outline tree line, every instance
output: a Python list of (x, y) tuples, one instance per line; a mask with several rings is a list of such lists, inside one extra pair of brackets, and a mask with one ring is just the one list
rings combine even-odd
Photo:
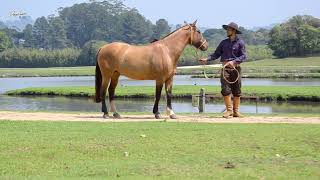
[(286, 22), (275, 26), (269, 33), (270, 37), (269, 46), (274, 52), (274, 55), (278, 57), (301, 56), (312, 55), (316, 55), (320, 53), (320, 19), (310, 16), (306, 15), (302, 16), (298, 15), (293, 17)]
[(58, 67), (75, 66), (79, 64), (78, 59), (81, 52), (79, 49), (73, 48), (69, 48), (49, 50), (44, 50), (24, 48), (10, 48), (0, 53), (0, 67), (15, 68), (19, 68), (24, 67), (22, 68), (43, 67)]
[[(21, 32), (10, 28), (4, 28), (0, 29), (0, 67), (68, 66), (94, 65), (96, 50), (102, 45), (108, 42), (119, 41), (126, 42), (132, 44), (144, 44), (148, 43), (154, 39), (158, 39), (168, 34), (171, 30), (167, 20), (161, 18), (154, 24), (139, 13), (136, 9), (128, 8), (120, 1), (116, 0), (108, 1), (96, 2), (76, 4), (70, 7), (60, 8), (57, 16), (51, 15), (47, 17), (40, 17), (36, 19), (33, 25), (29, 24)], [(260, 29), (256, 31), (248, 30), (242, 27), (239, 27), (243, 33), (241, 36), (248, 46), (248, 54), (250, 60), (254, 60), (266, 58), (270, 58), (274, 55), (278, 57), (284, 57), (296, 55), (305, 55), (319, 53), (320, 50), (319, 45), (319, 19), (309, 16), (295, 16), (287, 22), (275, 26), (272, 30), (264, 29)], [(206, 55), (214, 50), (221, 40), (226, 38), (224, 29), (216, 29), (208, 29), (203, 33), (210, 45), (210, 50), (202, 55)], [(188, 47), (182, 57), (179, 65), (192, 65), (197, 63), (194, 59), (194, 52)], [(40, 59), (44, 59), (42, 66)], [(28, 55), (28, 52), (33, 53), (33, 55)], [(70, 58), (70, 62), (67, 62), (67, 58)], [(177, 24), (177, 28), (181, 26)]]

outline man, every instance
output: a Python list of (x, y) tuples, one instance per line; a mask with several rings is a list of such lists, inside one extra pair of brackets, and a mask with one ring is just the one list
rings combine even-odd
[[(240, 32), (237, 24), (233, 22), (229, 23), (231, 24), (221, 26), (227, 31), (228, 38), (222, 41), (217, 48), (213, 54), (210, 54), (208, 58), (203, 58), (199, 60), (201, 64), (205, 64), (209, 61), (215, 60), (221, 57), (220, 61), (222, 62), (223, 66), (225, 66), (225, 71), (226, 72), (221, 72), (220, 82), (221, 80), (221, 94), (223, 95), (226, 108), (226, 110), (223, 115), (224, 118), (235, 117), (243, 117), (239, 111), (241, 91), (241, 71), (240, 64), (246, 60), (246, 54), (245, 45), (243, 41), (236, 35), (242, 33)], [(239, 73), (239, 79), (234, 83), (229, 83), (235, 81), (238, 75), (237, 71), (233, 67), (237, 69)], [(233, 105), (232, 107), (231, 94), (233, 95)], [(223, 77), (222, 73), (224, 73), (224, 77)], [(225, 78), (228, 80), (226, 82)]]

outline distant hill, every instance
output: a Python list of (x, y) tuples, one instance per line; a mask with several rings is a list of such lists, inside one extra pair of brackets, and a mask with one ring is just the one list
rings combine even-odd
[(272, 24), (271, 24), (267, 26), (257, 26), (250, 29), (250, 30), (255, 31), (259, 30), (260, 29), (265, 29), (270, 30), (279, 23), (274, 23)]
[[(170, 26), (171, 30), (172, 31), (173, 31), (182, 25), (180, 24), (175, 24), (177, 25), (173, 24), (168, 25)], [(211, 29), (208, 27), (198, 27), (201, 32), (203, 32), (207, 30), (207, 29)]]
[(4, 24), (1, 20), (0, 23), (0, 29), (6, 28), (5, 22)]
[(0, 20), (0, 28), (4, 28), (6, 27), (10, 28), (15, 29), (18, 31), (22, 31), (25, 27), (25, 26), (29, 24), (33, 24), (34, 22), (34, 20), (29, 16), (21, 16), (19, 17), (18, 17), (14, 20), (6, 20), (5, 22), (1, 22)]

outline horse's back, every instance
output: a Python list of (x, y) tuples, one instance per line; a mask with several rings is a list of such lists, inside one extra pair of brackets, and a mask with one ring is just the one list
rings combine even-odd
[(161, 62), (162, 53), (157, 45), (153, 43), (146, 45), (131, 45), (126, 43), (120, 42), (114, 42), (109, 44), (104, 45), (101, 49), (102, 55), (101, 54), (103, 63), (107, 69), (111, 69), (113, 71), (117, 71), (121, 74), (133, 79), (148, 80), (154, 79), (161, 74), (162, 68), (162, 60)]
[(153, 51), (153, 46), (152, 44), (144, 45), (132, 45), (127, 43), (121, 42), (111, 42), (113, 43), (106, 44), (103, 46), (101, 48), (102, 53), (107, 55), (111, 55), (115, 57), (119, 57), (124, 54), (133, 54), (133, 56), (139, 55), (143, 55), (147, 54), (151, 51)]

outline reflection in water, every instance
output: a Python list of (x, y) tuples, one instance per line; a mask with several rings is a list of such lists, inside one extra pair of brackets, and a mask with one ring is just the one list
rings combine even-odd
[[(43, 87), (66, 86), (94, 86), (94, 76), (81, 76), (79, 77), (37, 77), (15, 78), (0, 78), (0, 94), (5, 92), (5, 91), (24, 88), (29, 87)], [(251, 85), (260, 86), (320, 86), (320, 81), (316, 79), (276, 79), (244, 79), (242, 80), (242, 84), (246, 86), (253, 86)], [(212, 79), (194, 79), (187, 75), (177, 75), (174, 79), (174, 85), (210, 85), (219, 86), (220, 82), (218, 78)], [(152, 81), (144, 81), (132, 80), (121, 76), (119, 82), (119, 86), (154, 86), (156, 82)]]
[[(71, 111), (94, 112), (100, 112), (100, 104), (94, 103), (91, 99), (85, 98), (50, 97), (20, 97), (0, 96), (0, 110), (23, 110), (46, 111)], [(277, 113), (320, 113), (320, 104), (318, 103), (303, 102), (279, 103), (270, 102), (268, 103), (242, 102), (241, 111), (244, 113), (262, 113), (266, 114)], [(116, 101), (117, 109), (121, 112), (152, 112), (153, 104), (153, 99), (118, 99)], [(184, 99), (173, 99), (173, 107), (176, 113), (198, 113), (198, 108), (192, 106), (192, 100)], [(205, 108), (206, 112), (215, 113), (220, 113), (225, 109), (222, 101), (212, 101), (207, 103)], [(165, 112), (165, 99), (160, 100), (160, 111)]]

